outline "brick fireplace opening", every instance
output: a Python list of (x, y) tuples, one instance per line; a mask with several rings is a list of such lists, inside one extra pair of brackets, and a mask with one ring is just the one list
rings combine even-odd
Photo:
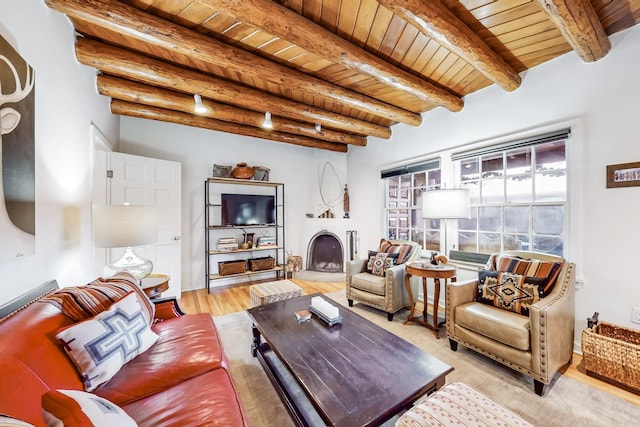
[(307, 270), (323, 272), (343, 272), (343, 265), (344, 255), (342, 243), (336, 235), (325, 230), (315, 234), (311, 239), (308, 246), (307, 259)]

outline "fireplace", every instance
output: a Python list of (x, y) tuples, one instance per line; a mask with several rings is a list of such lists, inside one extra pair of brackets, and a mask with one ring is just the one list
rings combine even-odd
[(311, 239), (309, 243), (307, 257), (307, 270), (323, 272), (343, 272), (343, 265), (344, 255), (342, 243), (336, 235), (325, 230), (315, 234)]

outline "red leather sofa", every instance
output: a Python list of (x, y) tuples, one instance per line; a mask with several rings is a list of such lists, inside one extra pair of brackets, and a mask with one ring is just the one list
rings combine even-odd
[[(96, 389), (94, 393), (118, 405), (140, 426), (247, 426), (248, 422), (227, 367), (227, 361), (212, 317), (207, 314), (183, 314), (174, 300), (164, 300), (156, 304), (156, 319), (162, 319), (152, 326), (152, 330), (160, 337), (151, 348), (124, 365), (113, 378)], [(57, 290), (57, 282), (51, 281), (0, 308), (0, 413), (39, 426), (46, 425), (42, 415), (41, 397), (52, 389), (83, 390), (83, 384), (77, 370), (55, 337), (56, 331), (74, 322), (51, 303), (35, 302), (41, 295)]]

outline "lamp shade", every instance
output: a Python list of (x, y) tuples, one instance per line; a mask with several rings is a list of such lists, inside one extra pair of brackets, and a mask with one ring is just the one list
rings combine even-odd
[(422, 199), (422, 214), (423, 218), (443, 219), (449, 219), (470, 218), (470, 194), (468, 189), (441, 189), (423, 192)]
[(156, 206), (138, 205), (93, 205), (93, 232), (94, 246), (104, 248), (110, 248), (140, 246), (157, 242), (158, 225), (157, 212)]

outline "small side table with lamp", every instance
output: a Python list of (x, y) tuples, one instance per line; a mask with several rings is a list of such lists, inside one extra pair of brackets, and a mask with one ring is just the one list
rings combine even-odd
[[(445, 283), (449, 279), (456, 281), (456, 267), (448, 264), (432, 265), (427, 262), (407, 263), (406, 268), (405, 284), (410, 297), (411, 311), (406, 323), (417, 322), (434, 330), (436, 338), (439, 338), (439, 331), (438, 314), (440, 291), (440, 279), (444, 279)], [(470, 218), (470, 192), (466, 189), (443, 189), (426, 190), (422, 194), (422, 217), (426, 219), (437, 219), (444, 220), (444, 236), (440, 249), (446, 255), (449, 249), (447, 239), (448, 227), (448, 219)], [(422, 278), (424, 306), (422, 318), (414, 316), (415, 304), (410, 284), (410, 278), (413, 274)], [(432, 324), (428, 323), (427, 310), (427, 278), (432, 278), (435, 284), (433, 306)]]

